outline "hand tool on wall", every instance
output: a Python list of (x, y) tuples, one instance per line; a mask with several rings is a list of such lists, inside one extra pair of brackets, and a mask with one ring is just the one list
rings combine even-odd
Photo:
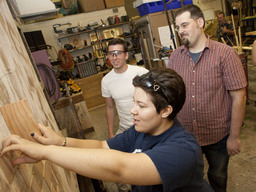
[(54, 32), (60, 34), (58, 33), (63, 33), (63, 30), (57, 30), (57, 26), (58, 27), (65, 25), (70, 25), (68, 26), (73, 25), (71, 23), (67, 22), (68, 23), (60, 24), (55, 24), (52, 26), (54, 30)]
[(66, 29), (66, 31), (69, 35), (70, 34), (78, 32), (78, 26), (74, 26), (76, 27), (70, 27)]
[(106, 25), (102, 19), (101, 18), (102, 27), (105, 27)]

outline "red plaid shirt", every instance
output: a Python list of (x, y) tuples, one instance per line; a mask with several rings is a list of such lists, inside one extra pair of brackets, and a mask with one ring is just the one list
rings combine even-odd
[(247, 81), (243, 67), (238, 55), (233, 48), (214, 41), (208, 38), (205, 49), (202, 52), (196, 64), (193, 61), (189, 54), (188, 48), (184, 46), (181, 46), (172, 53), (169, 60), (168, 67), (174, 70), (183, 77), (186, 87), (186, 100), (184, 106), (177, 116), (177, 117), (186, 130), (193, 133), (201, 146), (213, 144), (219, 141), (229, 134), (231, 121), (231, 114), (232, 100), (228, 90), (236, 90), (247, 86)]

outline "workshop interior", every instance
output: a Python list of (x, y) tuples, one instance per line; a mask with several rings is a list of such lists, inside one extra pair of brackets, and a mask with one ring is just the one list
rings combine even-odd
[[(205, 33), (212, 39), (218, 41), (216, 34), (218, 26), (217, 14), (222, 10), (225, 14), (227, 19), (232, 22), (234, 30), (234, 42), (231, 46), (236, 50), (241, 60), (248, 83), (246, 90), (247, 101), (246, 106), (247, 110), (245, 125), (248, 120), (256, 137), (256, 79), (255, 74), (256, 66), (252, 66), (252, 45), (256, 38), (256, 0), (92, 0), (0, 0), (1, 27), (0, 38), (4, 46), (1, 46), (0, 62), (2, 66), (0, 72), (0, 82), (2, 90), (1, 103), (1, 127), (0, 140), (10, 133), (14, 133), (24, 137), (28, 130), (26, 125), (30, 122), (39, 122), (54, 128), (56, 132), (66, 136), (85, 139), (98, 139), (102, 140), (108, 138), (107, 127), (105, 116), (105, 99), (101, 93), (101, 80), (113, 68), (107, 56), (107, 50), (108, 42), (115, 38), (121, 38), (128, 42), (128, 56), (127, 63), (143, 67), (149, 70), (155, 68), (163, 68), (167, 67), (169, 57), (175, 49), (182, 45), (180, 38), (175, 29), (174, 12), (189, 4), (195, 4), (201, 8), (205, 16)], [(29, 191), (55, 192), (60, 191), (113, 192), (117, 191), (114, 184), (84, 177), (64, 169), (49, 162), (40, 162), (34, 165), (24, 165), (14, 168), (7, 157), (0, 159), (0, 191), (20, 192)], [(237, 185), (229, 183), (228, 190), (234, 192)], [(251, 181), (252, 189), (247, 192), (256, 190), (255, 181)], [(255, 161), (256, 150), (251, 156), (251, 161)], [(224, 38), (221, 43), (227, 44)], [(12, 122), (14, 117), (18, 123)], [(118, 128), (117, 117), (115, 123)], [(27, 122), (23, 120), (28, 117)], [(254, 166), (251, 171), (256, 170)]]

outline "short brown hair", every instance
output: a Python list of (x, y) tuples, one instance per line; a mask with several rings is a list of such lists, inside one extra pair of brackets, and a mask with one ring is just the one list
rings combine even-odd
[(205, 25), (205, 20), (204, 15), (201, 9), (197, 6), (193, 4), (189, 4), (189, 5), (184, 6), (178, 10), (175, 14), (175, 18), (183, 13), (188, 11), (189, 13), (190, 11), (190, 17), (193, 19), (203, 18), (204, 23)]
[[(173, 120), (176, 116), (177, 114), (182, 108), (185, 101), (186, 95), (185, 85), (181, 76), (173, 70), (168, 68), (160, 68), (158, 69), (153, 69), (149, 71), (149, 72), (145, 74), (140, 76), (136, 76), (133, 80), (133, 84), (135, 87), (139, 87), (143, 89), (144, 91), (150, 95), (153, 103), (156, 109), (157, 113), (160, 113), (160, 111), (169, 105), (171, 105), (173, 109), (173, 111), (168, 117), (169, 120)], [(159, 89), (158, 90), (154, 90), (154, 85), (158, 85)], [(151, 85), (150, 87), (148, 83), (149, 81), (152, 86)]]
[(225, 17), (225, 13), (222, 11), (220, 11), (220, 13), (219, 11), (217, 15), (223, 15), (223, 17)]
[[(128, 42), (124, 40), (119, 38), (114, 38), (116, 39), (112, 39), (110, 42), (109, 40), (108, 47), (112, 45), (120, 45), (118, 44), (123, 45), (123, 48), (125, 52), (128, 52)], [(107, 50), (108, 52), (108, 49)]]

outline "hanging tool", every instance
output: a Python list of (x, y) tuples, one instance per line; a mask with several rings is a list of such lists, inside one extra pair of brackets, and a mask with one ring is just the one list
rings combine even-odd
[(63, 33), (63, 30), (57, 30), (57, 26), (58, 27), (65, 25), (70, 25), (68, 26), (73, 25), (71, 23), (67, 22), (68, 23), (60, 24), (55, 24), (52, 26), (54, 30), (54, 32), (60, 34), (58, 33)]
[(102, 27), (105, 27), (106, 25), (102, 19), (101, 18)]

